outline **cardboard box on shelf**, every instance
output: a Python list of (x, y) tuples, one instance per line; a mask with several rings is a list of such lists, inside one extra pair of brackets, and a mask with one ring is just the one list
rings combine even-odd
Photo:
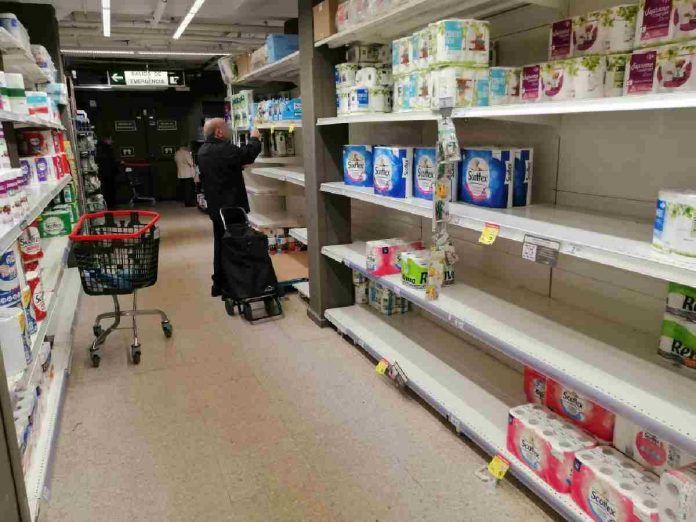
[(338, 0), (325, 0), (313, 7), (314, 36), (314, 40), (317, 41), (327, 38), (337, 32), (336, 21), (335, 23), (338, 4)]
[(251, 71), (251, 58), (249, 53), (244, 53), (237, 56), (235, 59), (237, 78), (241, 78), (247, 74)]

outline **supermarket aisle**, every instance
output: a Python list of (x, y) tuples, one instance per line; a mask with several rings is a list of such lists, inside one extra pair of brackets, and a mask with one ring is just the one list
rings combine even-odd
[(284, 320), (254, 327), (227, 317), (221, 304), (208, 297), (211, 243), (209, 219), (195, 210), (164, 206), (159, 285), (142, 293), (142, 306), (157, 305), (169, 311), (175, 329), (174, 338), (165, 341), (157, 320), (141, 320), (143, 355), (139, 368), (127, 364), (128, 332), (119, 332), (107, 342), (100, 369), (90, 368), (86, 351), (94, 315), (109, 306), (105, 299), (82, 298), (73, 363), (55, 462), (50, 503), (42, 507), (42, 521), (108, 521), (338, 520), (546, 520), (551, 517), (508, 481), (493, 494), (473, 475), (484, 459), (454, 435), (437, 418), (416, 402), (382, 381), (360, 351), (342, 341), (332, 329), (318, 330), (305, 315), (305, 307), (295, 295), (285, 302), (287, 314)]

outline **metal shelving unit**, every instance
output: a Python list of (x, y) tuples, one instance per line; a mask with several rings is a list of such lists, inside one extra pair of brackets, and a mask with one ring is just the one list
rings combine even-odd
[(298, 167), (286, 166), (284, 167), (274, 167), (252, 168), (251, 173), (256, 175), (270, 178), (304, 187), (305, 183), (304, 171), (304, 167)]
[(277, 81), (292, 82), (296, 81), (299, 75), (299, 50), (277, 61), (259, 68), (237, 79), (232, 85), (247, 85), (251, 86), (261, 84)]

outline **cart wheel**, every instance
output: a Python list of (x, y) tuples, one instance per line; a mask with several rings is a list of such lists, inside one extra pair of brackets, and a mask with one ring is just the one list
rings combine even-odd
[(244, 310), (243, 314), (246, 320), (250, 322), (254, 320), (252, 307), (248, 304), (244, 304)]
[(166, 338), (171, 338), (173, 334), (173, 327), (171, 323), (167, 321), (161, 323), (163, 332)]
[(103, 332), (103, 327), (102, 329), (101, 325), (94, 325), (93, 328), (93, 332), (95, 337), (99, 337)]
[(279, 302), (274, 298), (270, 298), (265, 300), (264, 299), (264, 304), (265, 310), (269, 315), (273, 316), (279, 314)]
[(101, 356), (97, 353), (92, 353), (90, 356), (92, 365), (94, 368), (98, 368), (100, 366)]
[(141, 355), (140, 346), (133, 345), (132, 347), (131, 345), (131, 358), (134, 365), (136, 365), (140, 364), (141, 359)]
[(225, 300), (224, 302), (226, 313), (230, 316), (234, 316), (235, 314), (235, 306), (233, 301), (229, 300)]

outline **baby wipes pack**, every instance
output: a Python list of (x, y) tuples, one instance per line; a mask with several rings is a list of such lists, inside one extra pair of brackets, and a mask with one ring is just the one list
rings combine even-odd
[(364, 145), (347, 145), (343, 147), (343, 161), (344, 183), (354, 186), (373, 187), (373, 150), (372, 146)]
[(413, 193), (413, 179), (412, 174), (413, 148), (409, 147), (374, 147), (373, 163), (374, 167), (374, 181), (373, 185), (375, 194), (391, 197), (402, 198), (411, 197)]
[(696, 289), (688, 286), (671, 282), (668, 285), (668, 293), (666, 301), (666, 310), (673, 314), (681, 316), (692, 321), (696, 321)]
[(513, 206), (515, 207), (531, 205), (533, 166), (533, 149), (529, 148), (523, 149), (514, 149), (513, 197)]
[(692, 464), (678, 469), (666, 471), (661, 477), (660, 484), (659, 504), (660, 512), (660, 520), (664, 522), (686, 522), (696, 520), (696, 464)]
[(527, 400), (529, 403), (545, 405), (546, 383), (546, 376), (532, 368), (525, 365), (524, 370), (524, 389)]
[(584, 429), (603, 441), (612, 441), (615, 421), (615, 415), (598, 404), (581, 394), (547, 377), (546, 390), (546, 405), (549, 409), (562, 416), (569, 419), (580, 428)]
[(696, 258), (696, 191), (683, 191), (661, 190), (659, 194), (657, 203), (656, 214), (653, 231), (653, 246), (664, 252), (673, 253)]
[(558, 492), (567, 493), (571, 488), (571, 477), (576, 453), (583, 450), (596, 446), (596, 440), (542, 406), (535, 404), (527, 404), (510, 409), (508, 418), (507, 449), (529, 468)]
[(696, 462), (696, 456), (691, 455), (652, 432), (644, 429), (625, 418), (617, 415), (616, 419), (613, 444), (616, 448), (627, 456), (659, 475), (668, 470), (682, 467)]
[(512, 158), (510, 149), (488, 148), (467, 148), (462, 150), (462, 160), (460, 164), (460, 171), (459, 200), (473, 205), (495, 208), (508, 208), (512, 206)]
[(679, 316), (669, 313), (665, 313), (663, 319), (659, 344), (659, 355), (685, 367), (696, 370), (696, 323), (690, 321)]
[(605, 445), (577, 452), (573, 467), (571, 495), (576, 504), (594, 520), (599, 521), (628, 522), (659, 522), (658, 504), (659, 485), (657, 477), (612, 448)]

